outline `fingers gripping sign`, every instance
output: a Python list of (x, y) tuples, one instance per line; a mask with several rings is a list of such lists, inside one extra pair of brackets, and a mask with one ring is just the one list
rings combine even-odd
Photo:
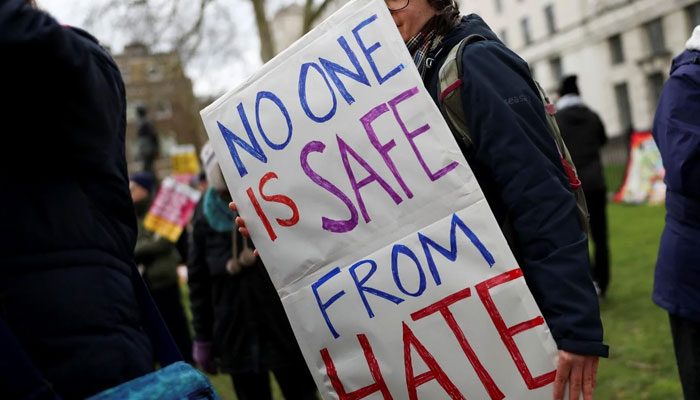
[[(596, 382), (597, 371), (599, 360), (598, 356), (588, 356), (580, 355), (560, 350), (556, 376), (554, 384), (554, 400), (592, 400)], [(566, 393), (568, 387), (568, 397)]]

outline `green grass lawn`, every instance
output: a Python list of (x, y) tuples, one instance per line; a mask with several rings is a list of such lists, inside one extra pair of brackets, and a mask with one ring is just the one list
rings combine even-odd
[[(605, 400), (629, 399), (674, 400), (682, 398), (666, 313), (651, 302), (654, 268), (665, 212), (663, 206), (631, 206), (610, 204), (608, 211), (612, 264), (612, 277), (607, 299), (601, 303), (602, 317), (605, 330), (605, 342), (611, 346), (610, 358), (600, 362), (597, 390), (595, 398)], [(233, 392), (230, 378), (226, 375), (210, 377), (223, 400), (232, 400), (236, 398)], [(275, 400), (283, 399), (275, 384), (274, 391)]]
[(605, 400), (612, 399), (652, 399), (665, 400), (682, 399), (669, 328), (667, 313), (651, 302), (654, 269), (665, 210), (663, 206), (629, 206), (613, 204), (608, 207), (609, 228), (612, 262), (612, 277), (607, 299), (601, 305), (606, 341), (611, 347), (610, 359), (601, 361), (598, 380), (599, 384), (596, 398)]

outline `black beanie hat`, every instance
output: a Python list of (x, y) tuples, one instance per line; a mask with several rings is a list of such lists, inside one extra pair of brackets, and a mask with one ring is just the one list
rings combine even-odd
[(568, 94), (573, 94), (578, 95), (580, 94), (579, 89), (577, 83), (577, 75), (570, 75), (565, 77), (562, 81), (559, 92), (559, 95), (563, 97)]

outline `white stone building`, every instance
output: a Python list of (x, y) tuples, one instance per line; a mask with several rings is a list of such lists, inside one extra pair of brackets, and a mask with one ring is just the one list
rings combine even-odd
[(696, 0), (459, 0), (462, 13), (474, 12), (482, 16), (491, 27), (509, 46), (529, 63), (535, 77), (551, 94), (555, 94), (562, 75), (576, 74), (584, 101), (600, 114), (606, 125), (609, 137), (621, 135), (631, 126), (638, 130), (651, 129), (657, 99), (670, 68), (672, 58), (683, 50), (693, 28), (700, 23), (700, 1)]
[[(278, 53), (287, 48), (302, 36), (304, 6), (299, 3), (293, 3), (284, 7), (277, 11), (272, 19), (271, 24), (273, 27), (273, 39)], [(344, 5), (349, 0), (332, 0), (329, 4), (319, 18), (314, 22), (313, 26), (316, 26)]]

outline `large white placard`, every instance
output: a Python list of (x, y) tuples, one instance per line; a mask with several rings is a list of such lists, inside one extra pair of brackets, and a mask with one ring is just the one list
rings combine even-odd
[(551, 398), (557, 348), (475, 179), (441, 115), (425, 89), (384, 2), (377, 0), (354, 0), (261, 69), (258, 73), (202, 111), (204, 122), (229, 187), (280, 296), (314, 379), (325, 399), (540, 399)]

